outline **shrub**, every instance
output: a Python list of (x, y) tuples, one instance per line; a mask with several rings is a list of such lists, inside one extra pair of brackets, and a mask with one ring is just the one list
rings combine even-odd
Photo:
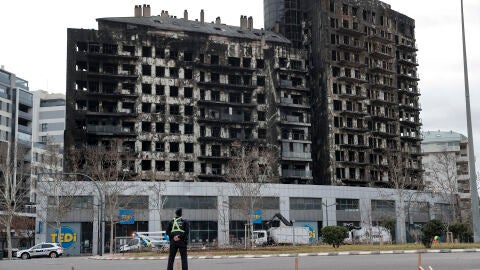
[(444, 226), (442, 222), (439, 220), (435, 219), (428, 222), (423, 226), (421, 230), (423, 234), (422, 239), (422, 243), (426, 248), (430, 248), (432, 244), (433, 238), (436, 236), (443, 235), (444, 233)]
[(325, 243), (333, 245), (334, 248), (338, 248), (341, 244), (343, 244), (344, 239), (348, 237), (348, 229), (342, 226), (328, 226), (323, 228), (322, 228), (321, 232), (322, 234), (322, 238)]
[(473, 237), (473, 234), (472, 229), (470, 224), (459, 222), (455, 222), (457, 223), (451, 223), (449, 226), (449, 230), (453, 233), (454, 237), (455, 238), (459, 240), (461, 242), (465, 242), (469, 239)]

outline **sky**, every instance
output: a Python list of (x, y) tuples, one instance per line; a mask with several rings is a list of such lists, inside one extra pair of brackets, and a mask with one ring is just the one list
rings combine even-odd
[[(205, 9), (205, 21), (210, 22), (220, 15), (223, 24), (239, 25), (240, 15), (253, 16), (255, 28), (263, 28), (263, 0), (244, 0), (240, 1), (218, 0), (133, 1), (129, 0), (71, 0), (55, 1), (17, 0), (13, 1), (3, 0), (0, 3), (0, 21), (2, 36), (0, 43), (0, 64), (7, 70), (28, 81), (31, 90), (41, 89), (56, 93), (65, 93), (66, 67), (66, 40), (67, 28), (97, 29), (96, 18), (133, 16), (135, 5), (150, 4), (152, 15), (158, 15), (163, 10), (168, 10), (170, 15), (183, 16), (183, 11), (187, 9), (191, 20), (199, 18), (200, 10)], [(422, 131), (435, 130), (454, 131), (467, 135), (461, 32), (460, 0), (383, 0), (394, 9), (416, 20), (416, 37), (419, 50), (418, 55), (421, 98), (421, 116), (423, 124)], [(465, 21), (473, 130), (476, 156), (480, 158), (480, 49), (480, 0), (464, 0)], [(475, 168), (480, 172), (480, 161)]]

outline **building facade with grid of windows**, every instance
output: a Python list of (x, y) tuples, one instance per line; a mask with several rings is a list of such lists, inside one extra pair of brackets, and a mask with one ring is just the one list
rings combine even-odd
[(420, 130), (421, 126), (417, 65), (417, 50), (415, 38), (415, 21), (410, 18), (391, 9), (390, 5), (376, 0), (355, 1), (351, 0), (264, 0), (265, 29), (278, 31), (293, 41), (300, 41), (293, 44), (308, 51), (309, 73), (308, 87), (312, 88), (312, 116), (312, 142), (313, 174), (316, 183), (323, 184), (390, 187), (393, 182), (391, 170), (393, 163), (404, 172), (408, 188), (423, 187), (420, 145), (422, 139)]
[[(310, 92), (306, 85), (305, 51), (292, 48), (291, 43), (281, 35), (268, 31), (253, 29), (253, 19), (242, 16), (239, 28), (222, 24), (219, 17), (215, 23), (188, 20), (188, 15), (183, 19), (171, 17), (165, 12), (158, 16), (139, 16), (124, 18), (98, 18), (99, 30), (68, 29), (67, 88), (67, 114), (65, 140), (66, 149), (91, 145), (115, 145), (122, 154), (122, 169), (132, 172), (133, 179), (168, 181), (223, 181), (227, 162), (231, 159), (235, 150), (243, 146), (256, 147), (274, 144), (282, 155), (278, 171), (283, 183), (311, 183)], [(144, 12), (150, 8), (145, 5)]]

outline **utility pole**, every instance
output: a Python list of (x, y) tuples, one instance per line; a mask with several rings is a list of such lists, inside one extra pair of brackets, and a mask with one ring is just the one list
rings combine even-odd
[(476, 175), (475, 162), (474, 149), (473, 138), (472, 125), (470, 103), (469, 87), (468, 78), (467, 56), (466, 49), (465, 32), (464, 21), (463, 4), (463, 0), (461, 0), (461, 17), (462, 29), (463, 51), (464, 72), (465, 86), (466, 109), (467, 119), (468, 138), (469, 158), (470, 189), (471, 199), (471, 205), (473, 224), (474, 242), (476, 243), (480, 242), (480, 235), (479, 212), (479, 203), (477, 186), (476, 181)]

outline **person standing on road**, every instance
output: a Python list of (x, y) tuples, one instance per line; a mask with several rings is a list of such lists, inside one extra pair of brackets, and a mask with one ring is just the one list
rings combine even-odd
[(188, 270), (187, 253), (187, 247), (189, 231), (189, 226), (187, 221), (182, 218), (182, 208), (180, 208), (175, 211), (176, 217), (169, 222), (166, 232), (170, 240), (170, 246), (168, 264), (167, 270), (173, 270), (173, 266), (177, 250), (181, 251), (180, 252), (182, 266), (182, 270)]

